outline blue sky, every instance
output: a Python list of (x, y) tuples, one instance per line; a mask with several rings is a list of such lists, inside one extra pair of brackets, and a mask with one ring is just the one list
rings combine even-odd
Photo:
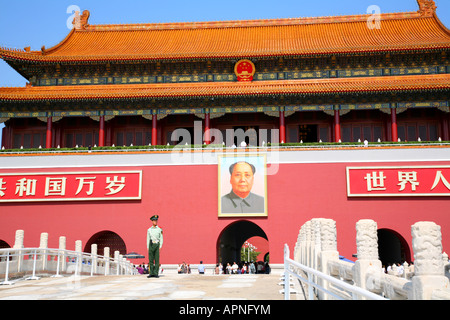
[[(68, 13), (68, 8), (74, 5), (83, 10), (88, 9), (91, 13), (90, 24), (148, 23), (206, 21), (306, 17), (357, 14), (365, 14), (369, 6), (376, 5), (380, 7), (382, 13), (393, 12), (403, 12), (418, 11), (418, 6), (416, 0), (294, 0), (229, 0), (225, 1), (211, 0), (167, 0), (163, 1), (145, 0), (41, 0), (37, 1), (23, 0), (0, 0), (0, 46), (21, 49), (28, 46), (33, 50), (39, 50), (44, 45), (49, 48), (59, 43), (70, 31), (67, 27), (67, 22), (73, 13)], [(25, 86), (27, 81), (6, 64), (3, 60), (0, 60), (0, 87)], [(435, 0), (439, 17), (446, 27), (450, 29), (450, 0)], [(1, 129), (3, 125), (0, 124), (0, 142), (1, 140)]]

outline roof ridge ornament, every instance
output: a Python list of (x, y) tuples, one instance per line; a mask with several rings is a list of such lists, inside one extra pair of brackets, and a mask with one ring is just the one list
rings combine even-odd
[(84, 10), (82, 14), (80, 16), (80, 12), (78, 11), (75, 12), (75, 17), (72, 23), (75, 29), (78, 30), (85, 30), (89, 25), (88, 21), (90, 16), (90, 12), (88, 10)]
[(419, 10), (418, 12), (423, 16), (429, 16), (435, 13), (437, 8), (437, 7), (434, 0), (417, 0), (417, 2), (419, 6)]

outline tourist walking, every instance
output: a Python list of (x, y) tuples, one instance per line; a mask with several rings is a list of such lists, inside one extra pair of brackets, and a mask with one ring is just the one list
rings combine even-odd
[(199, 274), (204, 274), (205, 272), (205, 265), (203, 265), (203, 261), (200, 261), (200, 265), (198, 266), (198, 270)]

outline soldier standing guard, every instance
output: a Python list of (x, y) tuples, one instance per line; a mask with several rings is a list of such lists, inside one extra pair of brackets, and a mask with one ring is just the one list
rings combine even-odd
[(149, 274), (148, 278), (153, 277), (159, 278), (159, 252), (162, 246), (163, 242), (163, 230), (159, 227), (157, 225), (158, 220), (159, 216), (154, 214), (150, 219), (152, 221), (152, 225), (147, 231), (147, 245), (149, 257)]

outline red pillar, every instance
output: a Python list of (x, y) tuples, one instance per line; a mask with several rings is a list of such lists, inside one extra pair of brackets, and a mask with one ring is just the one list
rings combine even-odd
[(157, 115), (155, 114), (153, 114), (152, 119), (152, 127), (151, 142), (152, 146), (157, 145)]
[(13, 147), (13, 142), (12, 138), (13, 134), (13, 129), (10, 124), (7, 128), (7, 137), (6, 144), (5, 148), (12, 149)]
[(447, 141), (449, 140), (449, 116), (447, 113), (442, 119), (442, 140)]
[(396, 110), (397, 109), (393, 108), (391, 110), (391, 128), (392, 142), (397, 142), (398, 138), (397, 120), (396, 114)]
[(99, 136), (99, 147), (101, 147), (105, 146), (105, 119), (103, 114), (101, 117), (100, 115), (100, 119)]
[(334, 112), (334, 116), (335, 132), (335, 142), (339, 142), (339, 141), (341, 138), (341, 134), (340, 117), (339, 110), (335, 110)]
[(2, 134), (1, 147), (5, 147), (5, 149), (9, 149), (11, 148), (10, 145), (9, 140), (10, 142), (9, 134), (10, 128), (5, 126), (2, 130)]
[(46, 140), (46, 148), (52, 148), (52, 118), (51, 116), (47, 118), (47, 123)]
[(208, 146), (211, 142), (210, 131), (210, 115), (211, 114), (207, 113), (205, 115), (205, 122), (204, 137), (204, 141)]
[(279, 116), (279, 129), (280, 133), (279, 135), (280, 143), (286, 143), (286, 135), (285, 118), (284, 111), (280, 111)]

